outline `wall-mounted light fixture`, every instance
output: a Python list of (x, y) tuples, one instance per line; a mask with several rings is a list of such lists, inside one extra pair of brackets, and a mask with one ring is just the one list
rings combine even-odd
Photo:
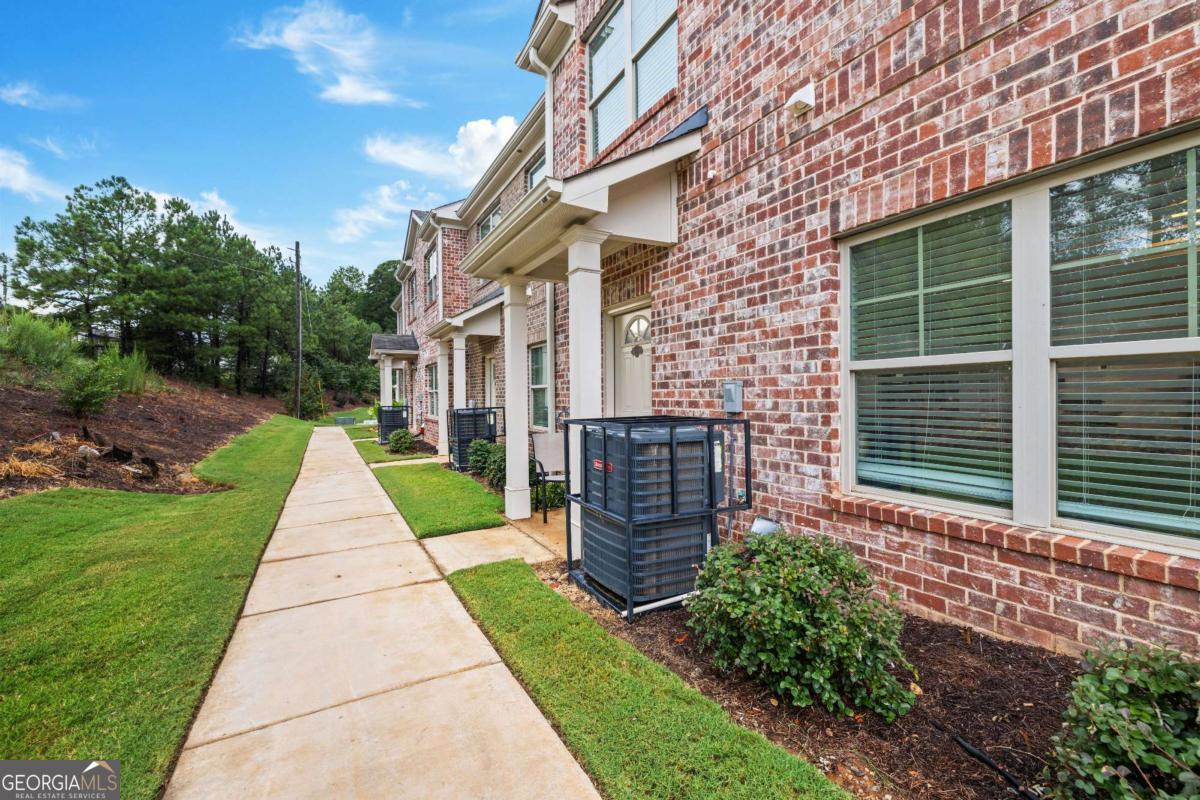
[(799, 88), (788, 100), (785, 105), (797, 117), (807, 113), (813, 109), (815, 105), (815, 89), (813, 83), (809, 82)]

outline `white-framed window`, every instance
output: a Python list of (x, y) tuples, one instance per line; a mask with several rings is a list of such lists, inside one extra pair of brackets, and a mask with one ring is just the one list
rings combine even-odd
[(843, 263), (849, 271), (843, 298), (845, 443), (843, 488), (949, 511), (961, 509), (1031, 527), (1081, 529), (1137, 544), (1194, 547), (1200, 540), (1200, 293), (1198, 197), (1200, 136), (1193, 134), (1128, 153), (843, 242)]
[(426, 365), (426, 414), (430, 416), (434, 416), (438, 415), (440, 409), (438, 391), (438, 366), (435, 364)]
[(426, 304), (434, 302), (438, 298), (439, 284), (440, 262), (440, 254), (435, 244), (427, 252), (427, 269)]
[(502, 210), (498, 200), (493, 205), (484, 215), (481, 219), (478, 226), (479, 234), (479, 240), (481, 241), (493, 231), (500, 223), (502, 216)]
[(403, 381), (403, 373), (401, 369), (393, 368), (392, 373), (392, 400), (394, 405), (405, 405), (405, 389)]
[(530, 398), (529, 403), (531, 424), (536, 427), (549, 428), (548, 383), (548, 373), (546, 361), (547, 347), (543, 344), (529, 348), (529, 387)]
[(526, 189), (529, 190), (538, 184), (547, 174), (547, 170), (546, 153), (544, 149), (532, 159), (526, 170)]
[(588, 44), (588, 97), (592, 156), (597, 155), (623, 131), (678, 84), (678, 31), (677, 0), (625, 0), (614, 8), (593, 35)]
[(406, 289), (408, 304), (408, 327), (410, 330), (415, 321), (417, 315), (416, 292), (416, 273), (409, 275)]

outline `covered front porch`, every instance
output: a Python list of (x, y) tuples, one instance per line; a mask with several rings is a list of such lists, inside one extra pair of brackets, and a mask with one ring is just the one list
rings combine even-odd
[[(611, 416), (620, 412), (606, 388), (605, 372), (611, 372), (614, 346), (604, 347), (613, 337), (605, 317), (623, 309), (605, 308), (602, 293), (602, 263), (604, 258), (637, 243), (666, 249), (678, 242), (678, 162), (700, 149), (700, 130), (707, 118), (701, 113), (648, 149), (563, 180), (547, 178), (533, 188), (500, 225), (459, 266), (467, 275), (494, 280), (503, 288), (500, 300), (503, 321), (506, 451), (505, 515), (514, 520), (528, 519), (532, 511), (527, 465), (530, 443), (527, 285), (532, 281), (563, 283), (567, 286), (568, 416), (573, 418)], [(644, 389), (649, 406), (648, 372)]]
[[(495, 402), (495, 375), (489, 374), (485, 363), (478, 363), (474, 366), (483, 374), (482, 384), (475, 387), (474, 398), (469, 378), (468, 351), (470, 346), (498, 338), (501, 334), (501, 292), (497, 291), (481, 298), (464, 312), (433, 325), (426, 333), (430, 338), (438, 341), (438, 376), (445, 384), (440, 390), (444, 408), (438, 410), (439, 418), (443, 421), (439, 428), (438, 453), (449, 454), (449, 423), (452, 409), (489, 406)], [(476, 360), (480, 361), (483, 357), (477, 353)]]
[(410, 373), (419, 355), (419, 347), (415, 337), (410, 334), (372, 334), (369, 359), (377, 364), (379, 372), (379, 406), (407, 405), (411, 378)]

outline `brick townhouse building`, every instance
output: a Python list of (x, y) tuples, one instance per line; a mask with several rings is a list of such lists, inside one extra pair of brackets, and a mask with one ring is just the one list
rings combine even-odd
[(1200, 653), (1200, 277), (1197, 266), (1200, 129), (1200, 4), (1183, 0), (854, 0), (839, 2), (687, 0), (543, 0), (516, 65), (543, 77), (545, 94), (466, 200), (412, 217), (397, 307), (414, 346), (394, 354), (419, 426), (432, 443), (442, 435), (446, 407), (472, 400), (506, 407), (509, 466), (505, 511), (514, 519), (530, 515), (526, 459), (530, 424), (553, 428), (561, 415), (720, 414), (722, 381), (741, 380), (754, 441), (755, 512), (796, 531), (827, 534), (848, 543), (910, 610), (1070, 653), (1101, 636), (1160, 642)]

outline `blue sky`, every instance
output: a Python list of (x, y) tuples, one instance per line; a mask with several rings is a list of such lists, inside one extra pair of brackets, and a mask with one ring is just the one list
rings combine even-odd
[(12, 251), (12, 228), (24, 215), (46, 218), (62, 208), (62, 196), (73, 186), (116, 174), (151, 192), (184, 197), (202, 209), (217, 208), (262, 245), (301, 241), (305, 270), (320, 283), (339, 264), (353, 264), (365, 270), (400, 254), (408, 208), (434, 205), (463, 196), (539, 95), (542, 79), (517, 69), (512, 61), (528, 30), (538, 0), (467, 0), (463, 2), (309, 2), (292, 5), (228, 0), (176, 3), (123, 0), (62, 0), (45, 3), (5, 2), (0, 14), (0, 251)]

